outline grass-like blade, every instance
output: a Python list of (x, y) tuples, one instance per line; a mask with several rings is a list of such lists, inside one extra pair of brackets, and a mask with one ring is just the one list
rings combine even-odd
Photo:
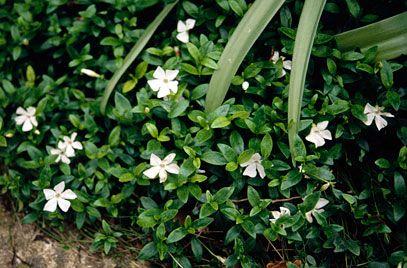
[(288, 110), (288, 130), (289, 144), (293, 162), (294, 164), (295, 153), (294, 146), (295, 142), (295, 138), (297, 134), (299, 125), (303, 94), (308, 66), (310, 56), (318, 25), (326, 0), (306, 0), (303, 7), (296, 35), (293, 54), (292, 67), (289, 87)]
[(285, 1), (286, 0), (256, 0), (246, 13), (236, 28), (225, 48), (218, 63), (219, 68), (214, 72), (209, 85), (205, 105), (206, 111), (213, 111), (222, 104), (228, 90), (233, 77), (236, 73), (245, 56), (273, 17), (277, 12)]
[(344, 32), (335, 36), (336, 41), (339, 49), (346, 51), (347, 50), (351, 50), (358, 47), (363, 51), (376, 45), (378, 48), (377, 60), (385, 59), (386, 60), (395, 58), (401, 55), (407, 55), (407, 12), (402, 13), (394, 16), (359, 28)]
[(178, 2), (178, 0), (164, 7), (164, 8), (154, 20), (149, 25), (145, 30), (142, 35), (125, 58), (121, 67), (114, 73), (112, 77), (109, 81), (105, 89), (100, 105), (100, 110), (103, 115), (110, 96), (119, 80), (143, 49), (161, 23)]

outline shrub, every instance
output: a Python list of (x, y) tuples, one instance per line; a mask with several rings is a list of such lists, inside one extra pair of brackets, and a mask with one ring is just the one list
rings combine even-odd
[[(290, 60), (302, 1), (287, 1), (252, 49), (235, 77), (225, 102), (213, 112), (205, 112), (203, 106), (208, 83), (230, 34), (250, 5), (250, 0), (181, 1), (159, 29), (116, 90), (104, 116), (100, 113), (99, 104), (108, 78), (121, 64), (125, 55), (163, 5), (160, 0), (55, 1), (20, 0), (12, 2), (0, 1), (0, 152), (1, 166), (0, 185), (3, 192), (11, 196), (18, 209), (26, 213), (24, 223), (36, 222), (54, 228), (65, 229), (68, 222), (75, 222), (76, 228), (97, 227), (92, 248), (102, 250), (107, 254), (119, 244), (119, 239), (130, 240), (136, 238), (144, 244), (137, 258), (163, 261), (187, 268), (196, 265), (258, 267), (279, 259), (293, 262), (297, 260), (308, 266), (352, 266), (368, 264), (372, 267), (397, 265), (405, 255), (405, 230), (407, 130), (405, 118), (406, 100), (402, 74), (406, 59), (375, 61), (375, 47), (363, 52), (356, 50), (345, 52), (338, 50), (333, 39), (334, 34), (396, 14), (403, 8), (403, 4), (385, 1), (328, 1), (314, 44), (303, 102), (302, 118), (295, 144), (296, 165), (292, 164), (287, 135), (287, 104)], [(197, 20), (186, 44), (177, 40), (177, 21)], [(163, 73), (158, 69), (179, 71)], [(138, 232), (125, 232), (131, 228)]]

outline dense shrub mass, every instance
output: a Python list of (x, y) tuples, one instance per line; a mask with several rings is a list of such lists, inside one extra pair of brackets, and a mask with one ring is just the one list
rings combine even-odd
[(234, 79), (225, 103), (213, 112), (207, 114), (203, 107), (208, 83), (227, 40), (252, 1), (238, 0), (181, 0), (117, 87), (104, 116), (99, 111), (100, 100), (108, 80), (147, 26), (164, 6), (160, 0), (49, 0), (0, 0), (0, 189), (11, 197), (17, 208), (27, 214), (23, 222), (63, 229), (73, 222), (78, 229), (95, 228), (93, 249), (109, 253), (123, 241), (139, 241), (143, 246), (137, 257), (185, 267), (204, 265), (212, 267), (222, 266), (263, 267), (268, 263), (282, 260), (312, 267), (350, 266), (388, 267), (397, 265), (405, 258), (406, 246), (405, 227), (407, 150), (406, 101), (404, 79), (405, 57), (389, 61), (375, 61), (376, 47), (365, 51), (338, 51), (332, 35), (400, 13), (407, 8), (402, 1), (327, 0), (313, 49), (304, 97), (301, 126), (295, 149), (297, 156), (294, 164), (291, 160), (287, 137), (287, 94), (295, 32), (303, 2), (299, 0), (288, 0), (250, 52)]

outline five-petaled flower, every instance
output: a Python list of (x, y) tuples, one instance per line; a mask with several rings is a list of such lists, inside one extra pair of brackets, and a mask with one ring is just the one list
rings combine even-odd
[(66, 164), (70, 164), (71, 160), (70, 162), (69, 156), (66, 151), (66, 146), (64, 142), (60, 141), (58, 143), (58, 148), (52, 148), (50, 151), (51, 155), (57, 155), (57, 157), (55, 161), (57, 163), (61, 161), (62, 162)]
[(254, 153), (248, 161), (241, 164), (239, 165), (242, 167), (246, 167), (246, 169), (244, 171), (243, 175), (248, 176), (252, 178), (256, 177), (258, 172), (260, 177), (263, 178), (266, 176), (264, 168), (261, 163), (262, 162), (261, 157), (259, 153)]
[(159, 157), (152, 153), (150, 157), (150, 163), (151, 167), (143, 172), (144, 175), (151, 179), (153, 179), (157, 177), (158, 174), (160, 180), (158, 182), (163, 183), (167, 180), (168, 174), (166, 173), (179, 174), (180, 167), (175, 163), (172, 163), (177, 154), (173, 153), (167, 155), (162, 161)]
[(179, 70), (166, 70), (164, 71), (159, 65), (155, 71), (153, 75), (154, 79), (150, 80), (148, 80), (148, 83), (152, 90), (156, 92), (158, 91), (157, 97), (162, 98), (167, 96), (171, 94), (171, 92), (175, 94), (178, 90), (178, 81), (174, 81), (174, 80), (178, 74)]
[(365, 124), (370, 126), (374, 120), (377, 127), (379, 131), (383, 128), (387, 126), (387, 121), (382, 117), (393, 117), (395, 116), (390, 113), (386, 112), (384, 112), (384, 107), (381, 107), (377, 105), (373, 106), (368, 103), (365, 106), (364, 110), (364, 114), (366, 114), (367, 118), (364, 122)]
[(321, 209), (325, 206), (330, 202), (326, 199), (322, 198), (320, 198), (317, 203), (313, 209), (305, 213), (305, 216), (308, 222), (311, 223), (313, 222), (313, 215), (315, 218), (315, 213), (320, 213), (324, 212), (324, 209)]
[(66, 182), (62, 181), (53, 188), (55, 189), (45, 189), (43, 190), (45, 197), (46, 200), (48, 200), (43, 209), (45, 211), (53, 212), (56, 211), (58, 205), (63, 212), (67, 212), (71, 204), (68, 200), (72, 200), (77, 198), (77, 196), (72, 190), (68, 189), (64, 191), (65, 187), (65, 183)]
[(281, 74), (279, 75), (279, 79), (280, 78), (286, 75), (286, 70), (291, 70), (292, 66), (292, 64), (291, 60), (285, 60), (285, 58), (284, 56), (280, 56), (278, 51), (275, 51), (273, 54), (272, 58), (271, 56), (271, 60), (275, 65), (281, 58), (283, 65), (283, 69), (282, 67)]
[(273, 218), (269, 220), (273, 223), (274, 223), (280, 218), (285, 215), (291, 216), (290, 215), (290, 211), (289, 209), (284, 207), (279, 207), (280, 211), (271, 211)]
[(194, 28), (195, 24), (196, 21), (193, 19), (188, 19), (184, 22), (182, 21), (178, 21), (177, 27), (177, 31), (178, 33), (176, 37), (178, 40), (184, 43), (188, 43), (189, 41), (189, 31)]
[(305, 139), (315, 144), (315, 147), (319, 147), (324, 145), (325, 143), (325, 139), (330, 140), (332, 140), (332, 136), (330, 131), (326, 129), (328, 125), (328, 121), (324, 121), (316, 124), (312, 124), (312, 127), (310, 132), (309, 135), (307, 135)]
[(66, 156), (71, 157), (75, 156), (75, 149), (80, 150), (84, 149), (83, 148), (82, 145), (79, 141), (75, 141), (77, 134), (76, 132), (75, 132), (71, 134), (71, 137), (65, 136), (63, 138), (64, 141), (59, 148), (60, 149), (65, 151)]
[(16, 111), (17, 117), (15, 117), (15, 121), (17, 125), (22, 125), (22, 131), (27, 132), (33, 129), (34, 126), (37, 127), (38, 123), (35, 116), (36, 110), (36, 108), (32, 107), (28, 107), (26, 111), (23, 107), (18, 107)]

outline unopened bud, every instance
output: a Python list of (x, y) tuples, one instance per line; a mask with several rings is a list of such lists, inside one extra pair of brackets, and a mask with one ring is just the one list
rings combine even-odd
[(92, 70), (84, 68), (82, 70), (81, 68), (81, 73), (86, 75), (90, 77), (99, 78), (101, 75)]

